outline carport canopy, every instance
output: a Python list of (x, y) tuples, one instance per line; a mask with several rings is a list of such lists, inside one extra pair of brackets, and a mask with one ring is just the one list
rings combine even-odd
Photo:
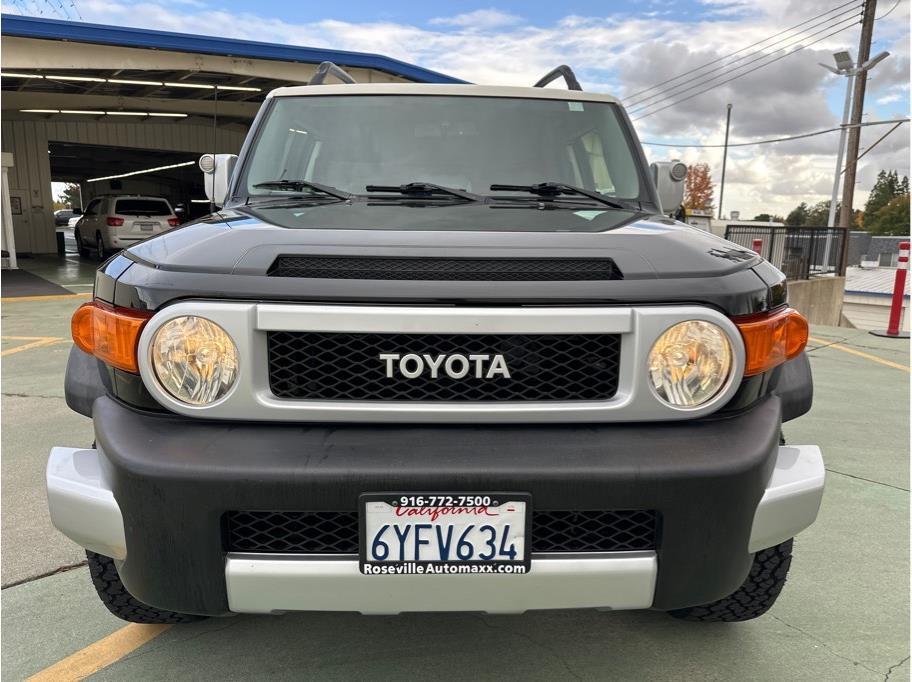
[[(13, 200), (12, 211), (5, 211), (4, 251), (17, 247), (19, 252), (44, 253), (55, 251), (51, 181), (81, 183), (84, 203), (97, 194), (111, 193), (111, 186), (87, 180), (168, 165), (208, 152), (237, 153), (262, 101), (273, 88), (307, 83), (323, 61), (331, 61), (346, 69), (358, 82), (396, 82), (459, 83), (458, 79), (382, 55), (294, 46), (3, 14), (3, 48), (0, 81), (2, 88), (2, 150), (12, 155), (12, 166), (3, 168), (8, 175), (9, 192), (4, 192), (4, 202)], [(139, 181), (182, 182), (186, 172), (170, 170), (129, 176), (117, 185), (125, 192), (146, 191)], [(200, 182), (188, 180), (172, 199), (188, 200), (198, 192)]]

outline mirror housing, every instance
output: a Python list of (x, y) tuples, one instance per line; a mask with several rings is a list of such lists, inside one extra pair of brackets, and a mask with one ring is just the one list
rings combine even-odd
[(684, 163), (678, 160), (655, 162), (650, 165), (651, 174), (659, 198), (661, 212), (667, 215), (674, 213), (683, 202), (684, 194), (684, 183), (688, 168)]
[(207, 198), (219, 207), (223, 205), (227, 195), (231, 179), (238, 156), (233, 154), (204, 154), (199, 161), (199, 166), (204, 175), (204, 185)]

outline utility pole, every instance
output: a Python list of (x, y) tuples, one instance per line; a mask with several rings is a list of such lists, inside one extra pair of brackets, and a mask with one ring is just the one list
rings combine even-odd
[[(855, 190), (857, 162), (859, 152), (861, 128), (857, 126), (862, 121), (867, 75), (867, 70), (857, 77), (854, 84), (853, 105), (850, 122), (856, 126), (850, 129), (848, 139), (847, 157), (843, 187), (842, 202), (839, 225), (846, 230), (844, 238), (846, 243), (842, 256), (839, 272), (844, 273), (847, 265), (849, 232), (852, 226), (854, 189)], [(865, 0), (860, 41), (858, 51), (858, 63), (863, 64), (869, 60), (876, 10), (877, 0)]]
[(727, 106), (727, 111), (725, 135), (722, 170), (720, 186), (719, 206), (718, 219), (721, 220), (722, 218), (724, 191), (728, 147), (731, 116), (732, 105), (730, 102)]

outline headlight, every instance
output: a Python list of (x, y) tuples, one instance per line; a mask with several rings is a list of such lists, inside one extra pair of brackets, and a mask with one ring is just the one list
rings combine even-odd
[(651, 383), (658, 397), (667, 404), (678, 407), (696, 407), (710, 400), (725, 386), (732, 367), (732, 351), (728, 336), (719, 326), (706, 321), (692, 320), (677, 324), (665, 331), (654, 344), (648, 358), (648, 366)]
[(152, 365), (156, 376), (162, 387), (174, 398), (189, 405), (208, 405), (220, 399), (230, 391), (238, 376), (238, 352), (233, 340), (220, 326), (204, 318), (195, 316), (182, 316), (171, 320), (164, 324), (156, 331), (151, 344)]

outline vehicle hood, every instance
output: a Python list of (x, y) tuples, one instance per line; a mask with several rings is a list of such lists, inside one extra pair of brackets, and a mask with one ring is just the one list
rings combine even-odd
[(539, 209), (534, 201), (521, 208), (487, 204), (404, 205), (400, 203), (379, 205), (358, 202), (281, 207), (243, 207), (221, 212), (150, 239), (130, 248), (126, 254), (133, 261), (165, 271), (249, 275), (264, 275), (279, 255), (359, 255), (403, 257), (611, 258), (625, 280), (646, 280), (719, 277), (748, 269), (762, 261), (755, 253), (701, 230), (658, 215), (586, 205), (582, 208)]
[[(758, 313), (785, 302), (784, 276), (752, 252), (702, 231), (661, 216), (623, 210), (600, 210), (589, 206), (576, 210), (539, 210), (534, 202), (527, 208), (498, 208), (491, 205), (371, 206), (356, 202), (289, 208), (243, 208), (228, 210), (134, 245), (105, 269), (116, 281), (96, 278), (96, 295), (124, 307), (156, 310), (173, 302), (192, 298), (324, 302), (342, 304), (557, 305), (618, 305), (699, 304), (712, 306), (732, 316)], [(269, 271), (279, 255), (456, 258), (604, 258), (613, 260), (612, 278), (595, 280), (420, 280), (276, 276)]]

